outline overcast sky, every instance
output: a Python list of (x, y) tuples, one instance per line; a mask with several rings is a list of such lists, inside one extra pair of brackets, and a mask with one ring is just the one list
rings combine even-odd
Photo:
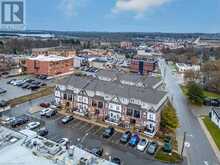
[(51, 30), (74, 31), (109, 31), (116, 32), (114, 31), (131, 32), (206, 32), (211, 33), (220, 32), (220, 0), (26, 0), (26, 19), (27, 29), (32, 30)]

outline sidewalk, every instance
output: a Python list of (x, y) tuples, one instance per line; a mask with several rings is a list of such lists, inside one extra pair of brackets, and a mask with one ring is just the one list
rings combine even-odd
[(203, 129), (204, 132), (207, 137), (208, 140), (215, 154), (218, 159), (219, 163), (220, 161), (220, 152), (213, 139), (205, 125), (202, 119), (203, 119), (203, 117), (199, 117), (201, 118), (198, 118), (200, 124), (202, 129)]

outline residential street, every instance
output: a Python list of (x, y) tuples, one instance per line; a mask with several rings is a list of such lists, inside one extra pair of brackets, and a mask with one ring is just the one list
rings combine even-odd
[(211, 147), (199, 123), (197, 118), (192, 112), (189, 107), (186, 99), (183, 95), (179, 86), (177, 83), (177, 79), (173, 76), (171, 71), (169, 67), (167, 65), (164, 60), (160, 59), (159, 63), (166, 86), (170, 99), (173, 103), (173, 104), (177, 111), (178, 117), (180, 121), (180, 127), (177, 131), (178, 140), (181, 141), (181, 139), (183, 139), (184, 132), (186, 132), (186, 139), (184, 153), (188, 160), (188, 164), (191, 165), (218, 165), (220, 164)]

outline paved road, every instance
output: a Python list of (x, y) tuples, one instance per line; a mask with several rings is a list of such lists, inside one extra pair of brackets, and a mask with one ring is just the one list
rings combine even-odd
[(185, 130), (187, 133), (184, 154), (187, 156), (189, 165), (218, 165), (220, 164), (217, 159), (203, 131), (202, 130), (197, 118), (192, 112), (187, 104), (187, 100), (186, 99), (183, 95), (175, 77), (173, 77), (170, 69), (166, 64), (164, 60), (160, 60), (159, 63), (162, 73), (163, 78), (166, 84), (167, 90), (175, 108), (176, 108), (177, 112), (180, 122), (180, 127), (177, 131), (177, 135), (182, 138)]
[[(117, 132), (109, 139), (103, 139), (102, 136), (103, 128), (86, 123), (75, 119), (71, 122), (66, 125), (61, 124), (61, 120), (63, 116), (59, 114), (55, 116), (50, 119), (46, 119), (45, 117), (40, 117), (39, 113), (35, 113), (33, 114), (29, 113), (30, 108), (35, 106), (42, 102), (51, 101), (52, 97), (46, 97), (38, 99), (20, 105), (12, 109), (4, 115), (15, 116), (19, 116), (25, 114), (33, 117), (33, 120), (37, 121), (41, 121), (41, 126), (45, 126), (49, 129), (49, 133), (47, 137), (48, 138), (55, 141), (61, 138), (65, 137), (70, 139), (73, 144), (77, 145), (78, 143), (77, 139), (79, 138), (81, 139), (86, 138), (82, 144), (84, 148), (90, 149), (96, 147), (102, 146), (104, 150), (104, 157), (108, 159), (109, 155), (119, 157), (123, 161), (123, 165), (166, 165), (166, 164), (153, 160), (153, 157), (147, 154), (148, 153), (143, 153), (138, 151), (134, 148), (132, 148), (127, 145), (123, 145), (119, 143), (119, 139), (121, 134)], [(85, 136), (88, 132), (88, 134), (85, 138)]]

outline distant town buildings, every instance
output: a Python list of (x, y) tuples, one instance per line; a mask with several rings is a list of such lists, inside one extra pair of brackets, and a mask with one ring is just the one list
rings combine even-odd
[(176, 67), (178, 72), (183, 73), (190, 70), (195, 71), (200, 71), (200, 65), (193, 65), (181, 63), (176, 63)]
[(32, 49), (32, 55), (34, 56), (45, 55), (45, 56), (53, 54), (54, 55), (68, 57), (73, 57), (77, 54), (76, 50), (72, 49), (73, 48), (63, 47), (55, 47), (51, 48), (38, 48)]
[(131, 49), (133, 47), (133, 43), (132, 42), (124, 41), (120, 43), (120, 47), (126, 49)]
[(30, 74), (43, 75), (52, 76), (67, 73), (73, 71), (73, 58), (71, 57), (65, 57), (53, 55), (46, 56), (40, 55), (39, 56), (26, 59), (25, 65), (26, 67), (26, 72)]
[(95, 56), (112, 56), (113, 54), (114, 53), (110, 50), (100, 49), (82, 49), (84, 50), (80, 50), (78, 53), (78, 55), (82, 55)]

